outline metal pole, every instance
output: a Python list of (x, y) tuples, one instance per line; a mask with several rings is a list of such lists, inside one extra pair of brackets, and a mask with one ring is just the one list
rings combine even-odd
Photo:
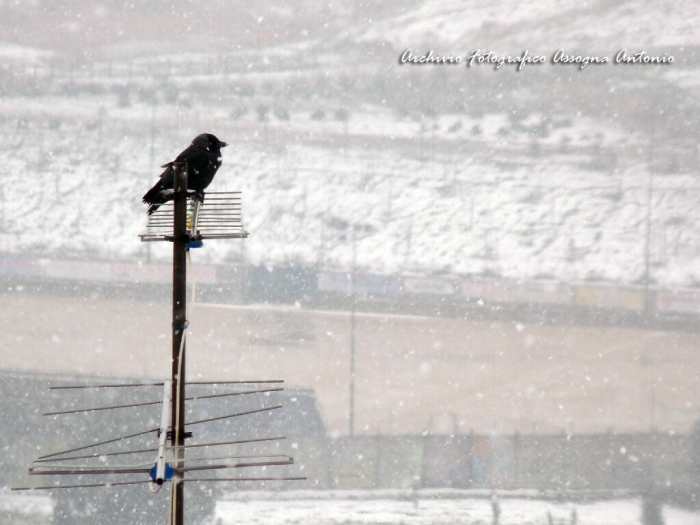
[(355, 224), (353, 224), (352, 238), (353, 248), (352, 270), (351, 279), (351, 298), (352, 302), (351, 309), (351, 339), (350, 372), (350, 397), (349, 420), (349, 436), (354, 436), (355, 399), (355, 312), (356, 308), (355, 291), (356, 252)]
[(647, 192), (647, 207), (644, 262), (645, 266), (644, 270), (645, 302), (645, 314), (649, 317), (652, 313), (652, 304), (650, 295), (651, 268), (650, 270), (651, 232), (652, 209), (653, 203), (653, 182), (654, 160), (655, 131), (656, 123), (656, 114), (652, 112), (652, 127), (650, 149), (650, 157), (648, 170), (649, 174)]
[[(186, 310), (186, 256), (187, 236), (186, 232), (187, 212), (187, 163), (177, 163), (173, 164), (174, 174), (173, 270), (172, 377), (172, 436), (171, 443), (175, 451), (175, 469), (181, 468), (184, 462), (185, 412), (185, 348)], [(184, 525), (184, 483), (173, 480), (171, 491), (171, 525)]]

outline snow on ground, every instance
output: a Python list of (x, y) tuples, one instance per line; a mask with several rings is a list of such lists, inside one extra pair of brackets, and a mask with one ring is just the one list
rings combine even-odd
[[(368, 524), (372, 523), (414, 525), (493, 524), (493, 508), (490, 498), (451, 497), (442, 498), (414, 493), (397, 496), (386, 491), (376, 491), (363, 494), (353, 493), (298, 493), (269, 495), (254, 493), (230, 493), (216, 503), (216, 523), (223, 525), (254, 524), (277, 525), (303, 523), (307, 525), (355, 524)], [(561, 502), (513, 497), (500, 497), (500, 525), (545, 525), (549, 523), (592, 525), (636, 525), (641, 523), (641, 499), (623, 499), (583, 503)], [(665, 506), (662, 510), (666, 525), (688, 525), (700, 523), (700, 513)]]
[(28, 514), (35, 514), (50, 515), (53, 511), (53, 503), (49, 495), (41, 494), (30, 494), (12, 493), (7, 490), (0, 489), (0, 510), (3, 512), (16, 512), (21, 511)]
[(30, 64), (32, 65), (40, 63), (44, 60), (55, 56), (54, 52), (47, 50), (3, 42), (4, 43), (0, 43), (0, 58), (4, 61), (10, 61), (23, 64), (25, 65)]
[[(35, 252), (62, 257), (144, 259), (147, 248), (137, 241), (145, 226), (145, 209), (139, 199), (156, 180), (160, 164), (173, 159), (195, 134), (208, 127), (233, 145), (224, 150), (224, 163), (210, 190), (243, 190), (244, 225), (252, 236), (244, 243), (208, 243), (204, 262), (219, 263), (245, 259), (255, 264), (282, 264), (293, 261), (348, 271), (352, 260), (352, 223), (357, 225), (355, 236), (358, 269), (376, 273), (488, 273), (514, 278), (544, 277), (570, 281), (589, 279), (628, 282), (640, 279), (644, 272), (648, 174), (636, 148), (620, 145), (622, 133), (614, 127), (601, 127), (586, 119), (567, 123), (555, 133), (567, 133), (577, 143), (561, 148), (561, 137), (541, 142), (541, 154), (531, 153), (532, 136), (522, 131), (541, 122), (535, 114), (500, 136), (508, 121), (503, 116), (486, 114), (480, 122), (485, 138), (444, 140), (449, 119), (428, 133), (416, 133), (417, 123), (384, 115), (376, 122), (370, 111), (353, 119), (348, 143), (337, 131), (339, 122), (266, 126), (255, 122), (235, 122), (221, 118), (207, 123), (198, 116), (207, 108), (195, 107), (166, 115), (161, 108), (155, 117), (156, 135), (151, 134), (149, 107), (104, 108), (109, 117), (100, 117), (100, 105), (57, 98), (37, 101), (19, 99), (13, 104), (0, 104), (0, 161), (4, 166), (6, 183), (0, 191), (0, 247), (8, 253)], [(653, 277), (663, 286), (685, 286), (700, 282), (700, 270), (694, 262), (700, 251), (696, 201), (700, 185), (691, 175), (665, 174), (654, 178), (651, 245)], [(591, 166), (599, 157), (595, 143), (617, 145), (621, 168), (613, 172)], [(152, 256), (168, 256), (167, 247), (154, 246)], [(19, 118), (24, 103), (28, 117)]]
[(502, 25), (527, 24), (551, 13), (555, 10), (570, 10), (581, 3), (570, 0), (550, 0), (536, 3), (526, 3), (507, 1), (486, 4), (473, 1), (454, 0), (438, 3), (426, 2), (416, 8), (396, 17), (370, 25), (365, 30), (362, 39), (371, 40), (387, 40), (401, 47), (429, 43), (433, 45), (450, 44), (468, 45), (468, 37), (488, 25), (497, 23)]
[(700, 19), (700, 10), (694, 1), (671, 3), (660, 0), (649, 2), (578, 2), (571, 0), (551, 0), (534, 3), (524, 3), (513, 0), (506, 0), (496, 3), (481, 3), (473, 1), (454, 0), (447, 2), (426, 2), (397, 16), (385, 19), (358, 29), (358, 39), (366, 41), (388, 41), (398, 49), (420, 48), (422, 53), (434, 48), (437, 54), (448, 55), (487, 46), (491, 50), (516, 56), (526, 49), (534, 53), (551, 55), (560, 47), (585, 54), (605, 52), (612, 57), (622, 48), (640, 50), (663, 46), (692, 46), (700, 43), (695, 29)]
[(664, 507), (662, 513), (666, 525), (697, 525), (700, 521), (700, 516), (698, 513), (672, 507)]
[[(302, 264), (349, 271), (355, 252), (358, 271), (383, 274), (485, 274), (514, 279), (595, 280), (627, 284), (640, 282), (646, 272), (648, 243), (651, 278), (662, 287), (684, 287), (699, 284), (700, 222), (695, 218), (700, 181), (674, 167), (649, 177), (648, 138), (613, 119), (603, 120), (575, 114), (547, 114), (546, 108), (517, 116), (501, 108), (484, 113), (444, 113), (429, 117), (411, 109), (401, 114), (387, 106), (360, 99), (347, 104), (349, 96), (322, 96), (325, 66), (296, 71), (295, 84), (274, 83), (288, 68), (213, 74), (208, 68), (213, 56), (197, 54), (163, 55), (158, 62), (113, 62), (57, 73), (44, 62), (38, 77), (47, 79), (43, 94), (0, 97), (0, 155), (4, 183), (0, 189), (0, 251), (97, 260), (170, 258), (168, 246), (137, 242), (146, 225), (141, 197), (156, 180), (162, 163), (172, 160), (199, 133), (210, 130), (232, 145), (223, 151), (223, 165), (210, 190), (243, 190), (243, 222), (251, 237), (244, 242), (210, 242), (200, 255), (205, 263)], [(424, 3), (412, 11), (363, 26), (367, 33), (391, 34), (396, 23), (404, 40), (415, 34), (430, 39), (433, 30), (449, 41), (496, 18), (504, 25), (543, 27), (555, 19), (565, 26), (595, 16), (646, 19), (630, 1), (621, 7), (552, 0), (534, 6), (508, 2), (485, 6), (463, 1)], [(695, 20), (689, 3), (671, 8), (666, 24)], [(271, 58), (303, 55), (308, 42), (269, 49)], [(238, 52), (222, 57), (223, 63), (266, 58), (267, 53)], [(255, 86), (255, 97), (240, 94), (245, 82)], [(189, 74), (171, 74), (176, 65), (185, 72), (193, 65), (201, 66)], [(260, 122), (260, 104), (269, 110), (267, 122)], [(461, 89), (454, 100), (469, 101)], [(26, 77), (35, 78), (31, 66)]]
[[(425, 494), (430, 491), (407, 493), (399, 491), (382, 491), (360, 492), (356, 491), (284, 492), (243, 492), (227, 494), (217, 501), (213, 523), (220, 525), (270, 525), (303, 524), (308, 525), (359, 524), (412, 525), (491, 524), (494, 520), (492, 503), (486, 493), (477, 498), (444, 491), (444, 496)], [(501, 495), (499, 499), (501, 525), (545, 525), (549, 523), (591, 525), (641, 525), (641, 500), (635, 498), (591, 502), (587, 503), (554, 501)], [(52, 498), (44, 494), (13, 494), (3, 490), (0, 494), (0, 523), (5, 523), (2, 517), (15, 519), (17, 523), (50, 523), (54, 504)], [(666, 525), (700, 525), (700, 513), (665, 505), (661, 510)]]

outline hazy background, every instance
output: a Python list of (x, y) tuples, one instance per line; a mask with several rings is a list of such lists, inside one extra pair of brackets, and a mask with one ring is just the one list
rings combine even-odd
[[(307, 466), (317, 488), (501, 488), (664, 491), (688, 505), (697, 489), (698, 346), (697, 317), (700, 312), (699, 154), (700, 10), (693, 2), (505, 2), (484, 5), (469, 1), (211, 2), (38, 1), (0, 4), (0, 272), (0, 362), (5, 388), (22, 396), (29, 412), (50, 380), (72, 381), (106, 376), (162, 379), (170, 369), (170, 244), (139, 242), (147, 221), (141, 198), (161, 171), (199, 133), (210, 132), (229, 143), (211, 191), (242, 191), (245, 240), (209, 241), (192, 255), (191, 278), (198, 282), (188, 341), (188, 374), (205, 380), (281, 379), (308, 398), (308, 408), (288, 416), (299, 422), (311, 412), (322, 424), (295, 455)], [(475, 49), (518, 57), (525, 51), (548, 57), (545, 65), (466, 66), (466, 56)], [(5, 485), (26, 483), (22, 472), (37, 453), (25, 445), (5, 465)], [(463, 56), (459, 65), (401, 65), (398, 58), (409, 47), (417, 55)], [(622, 49), (675, 59), (666, 65), (612, 63)], [(559, 48), (571, 55), (609, 57), (609, 64), (550, 64)], [(5, 444), (18, 447), (33, 422), (15, 414)], [(85, 419), (61, 432), (78, 443), (91, 428)], [(350, 434), (350, 360), (355, 347), (353, 438)]]

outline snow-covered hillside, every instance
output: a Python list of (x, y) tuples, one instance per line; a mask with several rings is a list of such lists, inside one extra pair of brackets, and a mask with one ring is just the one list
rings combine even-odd
[(523, 48), (541, 52), (553, 47), (552, 52), (559, 48), (593, 52), (607, 51), (614, 52), (624, 47), (657, 48), (668, 46), (698, 46), (700, 41), (696, 28), (700, 20), (700, 10), (693, 2), (637, 1), (614, 2), (596, 1), (550, 0), (533, 3), (525, 3), (514, 0), (486, 3), (469, 0), (450, 0), (438, 2), (424, 2), (417, 6), (406, 8), (404, 13), (381, 20), (358, 30), (359, 39), (370, 41), (389, 41), (398, 48), (416, 46), (450, 46), (445, 51), (457, 52), (488, 45), (491, 49), (518, 54)]
[(528, 74), (398, 65), (396, 49), (427, 44), (471, 47), (471, 33), (518, 53), (535, 45), (583, 46), (593, 54), (603, 45), (693, 46), (695, 35), (687, 31), (699, 15), (693, 3), (576, 3), (554, 0), (533, 6), (510, 2), (482, 7), (470, 2), (385, 3), (356, 18), (347, 4), (324, 12), (330, 24), (347, 25), (327, 41), (292, 37), (265, 47), (178, 54), (169, 47), (159, 56), (71, 61), (67, 55), (12, 44), (0, 49), (4, 77), (0, 90), (0, 157), (5, 173), (0, 191), (0, 247), (4, 253), (29, 253), (85, 259), (165, 259), (169, 247), (140, 244), (137, 237), (145, 227), (145, 208), (139, 200), (160, 174), (158, 166), (174, 158), (198, 132), (212, 131), (232, 145), (224, 151), (224, 162), (211, 190), (243, 190), (244, 224), (251, 237), (244, 242), (211, 242), (199, 255), (209, 263), (240, 262), (275, 265), (293, 262), (348, 271), (355, 251), (359, 271), (388, 274), (484, 274), (519, 279), (596, 280), (638, 284), (646, 277), (666, 288), (700, 284), (696, 261), (700, 252), (696, 202), (700, 196), (694, 140), (700, 109), (692, 94), (700, 78), (691, 63), (661, 70), (643, 66), (600, 66), (595, 71), (568, 69), (569, 79), (551, 74), (552, 65)]
[[(336, 122), (319, 123), (299, 114), (290, 124), (220, 121), (210, 129), (233, 144), (224, 151), (224, 163), (211, 190), (243, 190), (244, 224), (251, 235), (244, 245), (248, 262), (273, 265), (293, 261), (347, 270), (352, 258), (352, 223), (355, 227), (357, 263), (362, 270), (380, 273), (416, 272), (487, 273), (520, 278), (546, 277), (567, 280), (595, 279), (627, 282), (640, 279), (644, 272), (649, 177), (644, 162), (632, 162), (613, 173), (594, 167), (607, 142), (627, 149), (619, 129), (603, 127), (580, 119), (539, 142), (542, 152), (533, 156), (530, 137), (515, 130), (502, 114), (469, 120), (456, 116), (442, 118), (437, 129), (422, 134), (417, 123), (382, 114), (359, 115), (348, 124), (349, 145), (327, 143), (323, 140), (342, 126)], [(37, 252), (64, 257), (143, 258), (146, 250), (136, 237), (145, 227), (145, 209), (139, 198), (156, 179), (160, 164), (172, 159), (197, 131), (191, 121), (176, 134), (158, 132), (151, 161), (149, 108), (109, 109), (114, 116), (100, 127), (67, 115), (66, 100), (46, 100), (45, 113), (32, 119), (9, 118), (7, 105), (0, 129), (4, 146), (0, 154), (6, 172), (2, 192), (2, 250), (10, 253)], [(694, 262), (700, 252), (700, 237), (693, 214), (700, 187), (692, 174), (667, 174), (653, 179), (651, 216), (654, 275), (664, 285), (686, 285), (700, 281)], [(211, 241), (202, 253), (209, 262), (230, 262), (243, 256), (241, 243)], [(457, 122), (484, 130), (475, 138), (447, 130)], [(99, 108), (81, 107), (83, 114), (98, 114)], [(169, 115), (156, 121), (166, 129)], [(372, 137), (372, 147), (356, 144)], [(422, 141), (422, 151), (410, 151)]]

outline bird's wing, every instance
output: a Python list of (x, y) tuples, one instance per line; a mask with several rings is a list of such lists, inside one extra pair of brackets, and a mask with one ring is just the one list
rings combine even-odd
[(167, 163), (161, 166), (163, 168), (167, 168), (171, 167), (174, 163), (179, 162), (188, 162), (194, 158), (201, 150), (194, 145), (190, 145), (177, 156), (175, 160)]
[(164, 189), (172, 189), (174, 184), (174, 171), (172, 167), (173, 163), (172, 162), (163, 166), (165, 169), (160, 176), (161, 182), (161, 187)]
[(191, 145), (181, 152), (176, 159), (175, 162), (188, 162), (188, 163), (202, 155), (204, 150), (194, 145)]

